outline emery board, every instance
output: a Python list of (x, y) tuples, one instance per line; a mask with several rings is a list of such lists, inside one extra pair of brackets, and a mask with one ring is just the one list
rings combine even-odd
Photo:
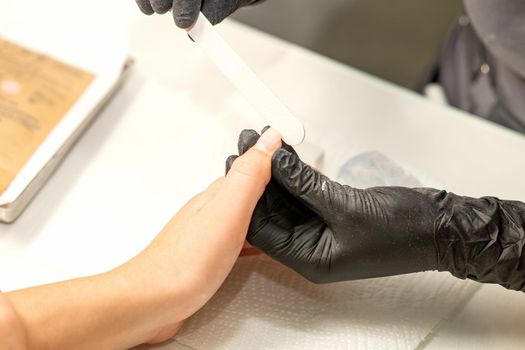
[(255, 109), (266, 124), (271, 126), (279, 131), (285, 142), (291, 145), (297, 145), (302, 143), (305, 138), (305, 130), (303, 125), (257, 76), (235, 51), (231, 48), (204, 15), (200, 13), (195, 24), (188, 30), (188, 34), (193, 41), (197, 43), (210, 60), (216, 65), (223, 74), (236, 88), (240, 93)]
[[(16, 219), (48, 178), (70, 148), (116, 89), (129, 69), (132, 62), (126, 59), (119, 68), (119, 73), (109, 85), (101, 86), (97, 73), (82, 67), (78, 67), (42, 52), (8, 39), (0, 37), (0, 221), (10, 223)], [(96, 86), (105, 89), (103, 94), (90, 93)]]

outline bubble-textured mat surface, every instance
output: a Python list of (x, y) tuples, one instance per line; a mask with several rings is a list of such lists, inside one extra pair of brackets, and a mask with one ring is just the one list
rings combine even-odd
[(429, 272), (386, 278), (322, 285), (314, 285), (292, 271), (267, 257), (260, 256), (240, 259), (226, 282), (216, 295), (200, 312), (190, 319), (176, 339), (178, 343), (194, 349), (395, 349), (415, 349), (439, 322), (451, 314), (476, 288), (475, 282), (457, 280), (447, 273)]

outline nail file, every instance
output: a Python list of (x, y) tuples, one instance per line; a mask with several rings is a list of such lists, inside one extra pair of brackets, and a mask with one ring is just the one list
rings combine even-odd
[(192, 28), (188, 30), (188, 34), (200, 47), (221, 71), (228, 78), (244, 97), (256, 110), (265, 121), (267, 125), (271, 126), (280, 132), (285, 142), (291, 145), (297, 145), (303, 142), (305, 135), (305, 130), (302, 124), (256, 75), (234, 50), (229, 46), (204, 15), (201, 12), (196, 22)]

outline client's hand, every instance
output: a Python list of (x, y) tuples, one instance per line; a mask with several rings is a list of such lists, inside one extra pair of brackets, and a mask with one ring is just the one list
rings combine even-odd
[(132, 275), (140, 271), (144, 280), (144, 285), (159, 291), (165, 291), (173, 300), (171, 312), (167, 313), (167, 327), (159, 331), (150, 341), (162, 341), (172, 336), (178, 328), (177, 323), (192, 315), (210, 299), (224, 281), (231, 270), (243, 247), (253, 211), (271, 177), (271, 156), (281, 146), (280, 135), (270, 128), (253, 148), (235, 161), (226, 176), (217, 180), (206, 190), (192, 199), (184, 207), (167, 225), (149, 247), (141, 254), (131, 261), (125, 269)]
[[(209, 188), (189, 201), (173, 218), (150, 245), (141, 253), (120, 267), (103, 274), (6, 293), (7, 299), (0, 299), (0, 349), (127, 349), (140, 344), (161, 342), (173, 336), (180, 326), (181, 322), (199, 310), (214, 294), (229, 274), (243, 247), (253, 210), (271, 178), (271, 156), (281, 145), (280, 134), (270, 129), (254, 147), (236, 160), (228, 174), (214, 182)], [(2, 328), (9, 327), (9, 336), (2, 337)]]

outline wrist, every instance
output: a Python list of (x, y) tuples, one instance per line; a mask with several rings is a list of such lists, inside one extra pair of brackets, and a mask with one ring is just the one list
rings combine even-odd
[(521, 268), (525, 259), (522, 248), (525, 242), (525, 204), (520, 202), (499, 200), (493, 197), (474, 198), (461, 196), (450, 193), (442, 200), (440, 214), (436, 224), (436, 238), (438, 257), (438, 270), (447, 271), (461, 279), (469, 278), (484, 283), (496, 283), (510, 289), (525, 291), (525, 276)]
[(21, 350), (25, 349), (27, 344), (25, 326), (13, 305), (11, 303), (9, 299), (0, 292), (0, 347), (2, 348), (17, 350)]
[(438, 265), (437, 249), (435, 231), (436, 222), (439, 216), (441, 202), (446, 192), (428, 188), (382, 187), (367, 189), (373, 194), (372, 198), (382, 204), (386, 214), (383, 222), (386, 226), (379, 225), (378, 230), (384, 233), (380, 235), (381, 239), (375, 242), (375, 247), (380, 251), (385, 261), (390, 261), (389, 266), (380, 266), (385, 275), (393, 275), (425, 271), (436, 270)]
[(191, 295), (186, 289), (186, 284), (181, 282), (176, 270), (177, 262), (172, 258), (160, 259), (164, 255), (155, 251), (155, 246), (153, 245), (123, 265), (107, 273), (117, 280), (123, 293), (133, 300), (132, 304), (142, 313), (147, 324), (151, 330), (184, 321), (189, 315), (188, 302)]
[[(171, 316), (166, 312), (167, 304), (154, 286), (136, 284), (139, 280), (135, 274), (140, 274), (140, 269), (135, 269), (131, 275), (124, 266), (106, 273), (17, 291), (8, 294), (9, 299), (16, 310), (25, 327), (25, 337), (28, 349), (51, 349), (60, 348), (103, 349), (130, 348), (153, 339), (160, 329), (168, 324)], [(2, 342), (5, 338), (0, 336), (0, 348), (5, 348)], [(4, 327), (0, 327), (1, 335)]]
[(430, 188), (417, 188), (412, 190), (420, 195), (422, 200), (414, 202), (417, 211), (415, 219), (418, 223), (415, 226), (416, 241), (418, 238), (421, 242), (420, 246), (422, 251), (424, 251), (426, 256), (425, 262), (426, 270), (438, 270), (439, 262), (438, 242), (437, 229), (440, 218), (444, 208), (449, 206), (448, 198), (450, 197), (447, 191)]

